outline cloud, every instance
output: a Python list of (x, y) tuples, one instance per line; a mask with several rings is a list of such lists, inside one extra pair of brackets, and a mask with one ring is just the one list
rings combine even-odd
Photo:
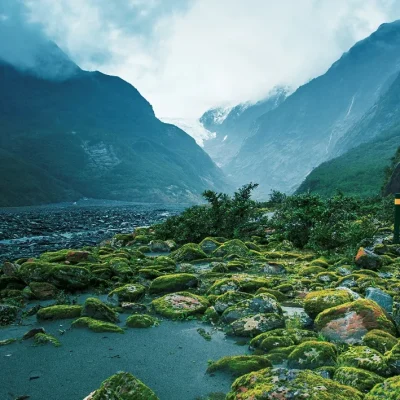
[(130, 0), (115, 2), (103, 0), (23, 0), (28, 21), (39, 26), (67, 52), (83, 69), (97, 69), (109, 74), (118, 75), (130, 82), (152, 103), (158, 116), (174, 118), (197, 118), (208, 108), (221, 105), (228, 106), (241, 102), (259, 100), (277, 85), (288, 85), (295, 88), (322, 73), (357, 41), (369, 35), (382, 23), (400, 18), (400, 6), (396, 0), (144, 0)]

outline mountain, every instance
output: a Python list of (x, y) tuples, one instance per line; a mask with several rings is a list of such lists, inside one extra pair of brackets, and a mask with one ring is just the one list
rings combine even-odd
[[(321, 164), (310, 173), (299, 188), (298, 192), (312, 191), (327, 196), (334, 194), (338, 189), (347, 194), (362, 196), (376, 195), (380, 193), (386, 177), (386, 170), (391, 163), (391, 159), (400, 145), (400, 73), (388, 90), (366, 113), (363, 117), (336, 146), (336, 150), (350, 148), (349, 150), (338, 157)], [(390, 173), (396, 166), (392, 165)], [(398, 160), (393, 160), (397, 165)]]
[(224, 169), (238, 183), (252, 181), (260, 183), (260, 196), (265, 196), (272, 188), (291, 193), (315, 167), (335, 156), (336, 145), (388, 89), (396, 77), (400, 69), (400, 20), (392, 23), (381, 25), (378, 30), (369, 37), (354, 46), (329, 68), (326, 73), (304, 85), (291, 95), (279, 106), (259, 118), (256, 133), (245, 141), (239, 152)]
[(5, 62), (0, 62), (0, 172), (2, 179), (0, 185), (0, 206), (28, 205), (58, 201), (74, 200), (80, 197), (157, 202), (181, 202), (198, 200), (202, 191), (206, 189), (225, 190), (229, 188), (224, 176), (206, 153), (196, 144), (195, 140), (174, 125), (163, 123), (155, 117), (152, 107), (133, 86), (119, 78), (96, 72), (83, 71), (55, 46), (46, 46), (53, 51), (39, 56), (39, 69), (18, 68)]
[(284, 101), (288, 94), (288, 88), (277, 87), (264, 99), (254, 104), (248, 103), (243, 103), (231, 108), (216, 108), (209, 110), (202, 115), (200, 122), (206, 130), (214, 133), (214, 136), (204, 141), (204, 148), (212, 158), (218, 165), (223, 166), (229, 163), (239, 150), (244, 141), (253, 134), (256, 128), (256, 120), (265, 113), (277, 107)]

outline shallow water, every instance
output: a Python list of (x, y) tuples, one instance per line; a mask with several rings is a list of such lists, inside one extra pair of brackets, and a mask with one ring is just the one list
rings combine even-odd
[[(33, 316), (27, 322), (29, 326), (14, 326), (0, 329), (0, 340), (13, 337), (20, 337), (34, 326), (42, 326), (61, 341), (62, 347), (56, 348), (50, 345), (34, 347), (32, 339), (0, 347), (0, 399), (15, 399), (19, 396), (28, 395), (30, 400), (80, 400), (97, 388), (103, 380), (119, 371), (129, 371), (154, 390), (161, 400), (192, 400), (212, 392), (228, 392), (233, 378), (223, 374), (212, 376), (206, 375), (207, 361), (211, 359), (215, 360), (226, 355), (247, 354), (247, 347), (238, 346), (221, 332), (213, 331), (211, 341), (207, 341), (196, 331), (200, 326), (210, 332), (212, 327), (196, 321), (178, 322), (164, 320), (158, 327), (147, 329), (127, 329), (125, 334), (105, 333), (94, 333), (84, 329), (69, 329), (61, 336), (58, 329), (66, 330), (70, 325), (70, 321), (43, 322), (38, 324)], [(121, 319), (127, 318), (122, 314)]]

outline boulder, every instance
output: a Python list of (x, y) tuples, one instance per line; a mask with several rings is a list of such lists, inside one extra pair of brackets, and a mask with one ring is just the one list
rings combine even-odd
[(150, 241), (149, 245), (151, 252), (170, 252), (170, 247), (168, 243), (164, 241), (160, 240), (153, 240), (151, 241)]
[(113, 310), (113, 309), (102, 302), (99, 299), (91, 297), (93, 298), (87, 298), (84, 303), (81, 315), (83, 316), (101, 320), (111, 322), (118, 322), (118, 313)]
[(119, 303), (124, 302), (134, 302), (140, 299), (145, 293), (147, 289), (143, 285), (135, 283), (127, 284), (121, 287), (119, 287), (111, 291), (108, 295), (109, 298), (116, 298)]
[(19, 265), (14, 263), (8, 262), (4, 262), (2, 269), (4, 275), (9, 276), (16, 276), (18, 271), (20, 267)]
[(289, 354), (288, 361), (288, 367), (295, 369), (315, 369), (324, 366), (331, 366), (335, 365), (336, 359), (336, 347), (331, 343), (313, 340), (315, 341), (307, 341), (300, 344)]
[(274, 329), (281, 328), (285, 327), (285, 322), (283, 317), (277, 314), (273, 313), (269, 313), (265, 314), (258, 314), (251, 316), (241, 318), (233, 322), (227, 327), (226, 332), (227, 334), (232, 336), (253, 337), (260, 334)]
[(151, 316), (143, 314), (136, 314), (128, 317), (126, 321), (126, 326), (133, 328), (147, 328), (155, 326), (159, 324), (158, 320), (155, 318)]
[(53, 306), (45, 307), (39, 309), (36, 315), (38, 320), (51, 320), (66, 319), (70, 319), (75, 318), (80, 316), (82, 311), (82, 306), (78, 305), (55, 305)]
[(153, 280), (151, 284), (149, 289), (150, 293), (163, 293), (174, 292), (187, 289), (194, 287), (198, 285), (198, 280), (196, 276), (192, 274), (184, 273), (177, 274), (173, 274), (161, 276)]
[(315, 326), (328, 340), (348, 344), (362, 343), (363, 336), (369, 331), (375, 329), (380, 329), (394, 335), (396, 331), (394, 325), (381, 307), (371, 300), (360, 299), (353, 302), (346, 303), (335, 307), (330, 308), (318, 314), (315, 320)]
[(129, 373), (124, 372), (120, 372), (107, 379), (101, 384), (100, 388), (88, 395), (84, 400), (111, 400), (115, 399), (126, 400), (159, 400), (155, 393), (138, 379)]
[(247, 257), (249, 254), (249, 250), (245, 243), (238, 239), (234, 239), (228, 241), (224, 243), (211, 254), (215, 257), (225, 257), (233, 255), (236, 255), (240, 257)]
[(211, 363), (206, 371), (209, 373), (213, 373), (217, 371), (222, 371), (227, 372), (235, 376), (240, 376), (250, 372), (270, 367), (273, 365), (263, 356), (251, 355), (239, 355), (237, 356), (227, 356), (223, 357), (217, 361)]
[(53, 284), (46, 282), (31, 282), (29, 286), (30, 289), (35, 298), (42, 300), (51, 299), (55, 297), (57, 293), (57, 289)]
[(4, 304), (0, 304), (0, 326), (5, 325), (6, 325), (13, 323), (17, 318), (18, 314), (20, 310), (18, 307), (12, 305)]
[(200, 259), (208, 258), (207, 257), (206, 253), (202, 250), (198, 244), (189, 243), (184, 245), (180, 248), (172, 253), (172, 255), (173, 259), (177, 262), (188, 262)]
[(365, 298), (374, 301), (382, 308), (388, 313), (392, 313), (393, 309), (393, 297), (382, 290), (378, 288), (372, 287), (368, 287), (366, 290), (365, 294)]
[(381, 257), (371, 251), (366, 249), (362, 247), (360, 247), (355, 258), (355, 264), (361, 268), (373, 270), (378, 270), (383, 264)]
[(379, 383), (366, 395), (365, 400), (400, 400), (400, 376), (396, 376), (385, 380), (381, 383)]
[(340, 367), (335, 371), (333, 379), (341, 384), (346, 385), (353, 387), (361, 392), (368, 392), (376, 385), (383, 382), (384, 378), (372, 372), (357, 368), (351, 367)]

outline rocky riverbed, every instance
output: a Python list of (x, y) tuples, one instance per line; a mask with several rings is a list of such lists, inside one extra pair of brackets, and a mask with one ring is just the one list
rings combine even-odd
[(400, 400), (400, 245), (391, 244), (391, 235), (380, 234), (380, 238), (370, 249), (360, 248), (356, 254), (322, 256), (313, 252), (295, 249), (289, 241), (268, 241), (267, 237), (256, 236), (245, 242), (238, 239), (206, 238), (199, 243), (178, 244), (172, 240), (158, 240), (154, 228), (137, 228), (131, 233), (119, 234), (97, 246), (76, 250), (64, 249), (40, 254), (37, 258), (25, 258), (3, 263), (0, 274), (0, 370), (7, 372), (0, 377), (0, 397), (13, 400), (29, 399), (124, 400), (136, 399), (157, 400), (331, 400)]
[(87, 245), (95, 245), (117, 233), (125, 233), (132, 232), (135, 227), (150, 225), (163, 220), (182, 211), (186, 205), (143, 204), (111, 201), (91, 200), (82, 200), (76, 203), (65, 203), (35, 207), (0, 208), (0, 262), (23, 257), (34, 257), (46, 251), (52, 251), (64, 248), (80, 248)]

